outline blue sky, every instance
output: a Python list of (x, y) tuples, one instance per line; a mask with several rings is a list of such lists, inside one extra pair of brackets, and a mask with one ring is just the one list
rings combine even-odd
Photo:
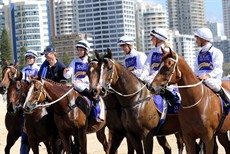
[[(211, 21), (223, 23), (222, 6), (222, 0), (205, 0), (205, 8), (206, 20), (211, 20)], [(167, 0), (142, 0), (145, 2), (151, 3), (162, 4), (165, 8)]]

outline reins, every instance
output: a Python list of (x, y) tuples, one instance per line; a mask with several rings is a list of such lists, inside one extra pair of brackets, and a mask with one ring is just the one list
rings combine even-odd
[[(41, 104), (37, 105), (37, 103), (34, 109), (41, 107), (45, 107), (50, 106), (54, 104), (62, 99), (68, 95), (74, 88), (72, 87), (71, 89), (62, 96), (56, 100), (45, 104)], [(44, 94), (46, 98), (46, 92), (43, 87), (44, 87), (44, 84), (40, 81), (38, 82), (42, 85), (42, 89), (38, 98), (37, 102), (38, 102), (41, 96), (42, 92), (43, 89), (44, 93)]]
[[(169, 79), (165, 85), (164, 88), (167, 88), (171, 80), (174, 73), (175, 73), (176, 67), (178, 63), (178, 55), (179, 54), (175, 53), (176, 55), (176, 59), (170, 58), (170, 61), (171, 59), (174, 63), (175, 62), (173, 69), (173, 70)], [(195, 84), (180, 86), (170, 85), (170, 87), (175, 88), (180, 88), (178, 89), (183, 88), (190, 88), (195, 87), (199, 85), (204, 81), (202, 79), (201, 81)], [(203, 97), (204, 90), (204, 86), (202, 84), (202, 95), (200, 99), (194, 104), (187, 106), (183, 106), (181, 103), (181, 107), (184, 109), (192, 108), (193, 107), (199, 104), (201, 101)], [(181, 75), (181, 73), (179, 74)], [(181, 78), (181, 76), (179, 77)]]
[[(111, 84), (116, 70), (117, 73), (117, 71), (115, 65), (115, 63), (113, 59), (105, 58), (106, 59), (110, 60), (113, 64), (113, 71), (111, 76), (110, 81), (107, 87), (107, 90), (113, 90), (109, 92), (113, 92), (121, 96), (125, 97), (129, 97), (134, 95), (138, 93), (144, 88), (146, 87), (145, 83), (140, 89), (133, 93), (129, 94), (123, 94), (117, 91), (111, 87)], [(100, 75), (99, 85), (103, 84), (102, 83), (102, 78)], [(117, 74), (117, 79), (118, 81), (119, 77)], [(100, 73), (103, 74), (103, 72)], [(103, 63), (102, 66), (103, 68)], [(103, 70), (102, 68), (101, 70)]]

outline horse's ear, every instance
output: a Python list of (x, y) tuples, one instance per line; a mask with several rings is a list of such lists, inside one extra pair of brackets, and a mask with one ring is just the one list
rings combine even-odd
[(161, 47), (162, 52), (164, 55), (167, 53), (166, 49), (165, 51), (163, 47)]
[(92, 58), (90, 57), (88, 57), (88, 62), (89, 64), (92, 60)]
[(38, 80), (41, 80), (41, 75), (39, 70), (38, 73), (36, 77)]
[(100, 56), (98, 51), (96, 49), (95, 51), (95, 55), (98, 60), (100, 59)]
[(19, 72), (19, 75), (16, 79), (16, 80), (21, 81), (23, 76), (23, 73), (21, 72)]
[(170, 47), (169, 50), (170, 55), (172, 55), (172, 57), (176, 57), (175, 53), (176, 54)]
[(108, 58), (112, 59), (112, 53), (110, 48), (107, 48), (107, 52)]
[(17, 69), (19, 65), (19, 63), (18, 62), (13, 66)]
[(7, 66), (9, 65), (9, 62), (6, 60), (4, 60), (4, 65)]

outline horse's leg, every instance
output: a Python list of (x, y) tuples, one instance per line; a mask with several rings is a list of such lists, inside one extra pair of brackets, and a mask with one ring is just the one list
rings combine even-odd
[(53, 154), (52, 148), (51, 147), (49, 143), (50, 142), (43, 142), (46, 148), (48, 154)]
[(80, 147), (81, 154), (87, 154), (87, 140), (86, 129), (84, 128), (80, 129), (79, 129), (78, 133), (77, 137), (78, 136)]
[(37, 141), (36, 143), (34, 139), (29, 139), (29, 145), (30, 145), (33, 152), (33, 154), (39, 154), (39, 146), (38, 148), (39, 144)]
[(7, 143), (5, 147), (5, 154), (10, 154), (10, 150), (11, 148), (15, 143), (20, 136), (20, 131), (15, 132), (14, 133), (12, 132), (8, 132), (7, 137)]
[(70, 154), (72, 153), (71, 150), (70, 142), (71, 144), (70, 140), (71, 140), (70, 136), (60, 132), (59, 133), (63, 146), (64, 150), (66, 153), (66, 154)]
[(189, 135), (187, 135), (183, 134), (183, 139), (186, 147), (187, 153), (192, 154), (196, 154), (196, 149), (195, 138), (193, 138)]
[(136, 136), (128, 132), (127, 131), (126, 138), (127, 136), (127, 141), (128, 139), (136, 151), (136, 154), (143, 154), (143, 149), (141, 139), (139, 136)]
[(128, 150), (128, 154), (134, 154), (134, 149), (130, 141), (126, 139), (127, 141)]
[(175, 136), (177, 140), (178, 152), (180, 154), (182, 154), (184, 146), (184, 142), (182, 138), (182, 133), (180, 132), (176, 133), (175, 132)]
[(230, 145), (230, 141), (229, 141), (227, 132), (223, 134), (219, 134), (218, 137), (218, 139), (221, 145), (224, 147), (226, 154), (230, 154), (230, 147), (229, 149)]
[(143, 141), (145, 154), (152, 154), (153, 148), (153, 133), (152, 132), (148, 132), (143, 138)]
[(106, 126), (103, 127), (103, 128), (96, 132), (97, 140), (98, 138), (99, 142), (103, 145), (103, 148), (106, 154), (110, 153), (109, 152), (109, 148), (105, 133), (105, 128)]
[(167, 141), (165, 136), (161, 136), (163, 137), (157, 137), (158, 142), (163, 149), (165, 154), (171, 154), (171, 148), (168, 142)]
[[(109, 132), (110, 134), (110, 145), (111, 145), (110, 147), (109, 154), (113, 154), (117, 153), (117, 150), (121, 143), (124, 137), (124, 134), (122, 132), (118, 132), (110, 130)], [(128, 152), (129, 154), (129, 151)]]
[(50, 141), (52, 150), (54, 154), (60, 154), (62, 152), (63, 148), (63, 147), (60, 137), (56, 134), (54, 134), (51, 139)]
[(214, 152), (214, 136), (212, 135), (213, 133), (213, 131), (211, 135), (211, 131), (209, 135), (208, 133), (206, 137), (205, 135), (205, 138), (203, 140), (205, 144), (205, 148), (206, 154), (213, 154)]

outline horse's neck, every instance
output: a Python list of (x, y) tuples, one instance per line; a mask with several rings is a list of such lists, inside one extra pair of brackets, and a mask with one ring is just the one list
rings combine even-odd
[[(184, 102), (183, 100), (186, 100), (186, 102), (190, 102), (197, 101), (198, 96), (200, 98), (202, 94), (203, 90), (203, 86), (202, 82), (201, 84), (198, 84), (200, 81), (198, 78), (187, 63), (184, 61), (183, 60), (180, 64), (179, 68), (181, 72), (181, 78), (179, 82), (178, 81), (178, 86), (190, 86), (190, 88), (179, 88), (180, 93), (182, 98), (182, 103)], [(192, 101), (187, 101), (189, 97), (190, 99)], [(197, 83), (198, 85), (196, 85)], [(195, 85), (197, 86), (194, 86)]]
[[(119, 77), (117, 82), (115, 86), (120, 88), (118, 89), (122, 91), (124, 92), (133, 91), (134, 91), (134, 92), (139, 89), (141, 84), (139, 83), (140, 81), (136, 78), (134, 74), (128, 71), (125, 67), (119, 66), (119, 69), (117, 69), (118, 77)], [(129, 88), (132, 87), (132, 89)], [(119, 65), (121, 65), (120, 63)]]

